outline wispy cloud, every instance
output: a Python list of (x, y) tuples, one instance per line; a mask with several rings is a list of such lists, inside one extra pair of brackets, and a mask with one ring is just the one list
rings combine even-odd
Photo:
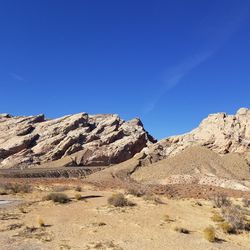
[[(184, 77), (194, 70), (214, 55), (232, 36), (235, 33), (243, 26), (247, 18), (249, 18), (250, 12), (250, 3), (241, 6), (237, 5), (238, 8), (234, 10), (231, 10), (231, 13), (223, 13), (227, 16), (221, 17), (217, 13), (213, 13), (214, 16), (207, 16), (203, 21), (200, 30), (204, 30), (207, 32), (206, 28), (213, 32), (208, 32), (209, 34), (203, 45), (208, 49), (203, 49), (203, 52), (194, 54), (188, 58), (184, 59), (178, 64), (172, 67), (168, 68), (164, 74), (161, 85), (158, 92), (151, 101), (149, 101), (144, 109), (144, 115), (154, 110), (157, 105), (159, 101), (167, 92), (175, 87), (181, 83)], [(214, 20), (211, 27), (211, 17)], [(201, 33), (197, 30), (197, 34)]]
[(24, 81), (24, 79), (21, 75), (14, 73), (9, 73), (10, 76), (15, 80), (20, 81)]
[(203, 52), (195, 55), (183, 61), (179, 64), (175, 66), (168, 69), (165, 73), (163, 78), (163, 82), (161, 87), (161, 91), (154, 98), (154, 99), (149, 102), (146, 107), (144, 111), (144, 114), (148, 113), (154, 110), (158, 102), (161, 98), (163, 96), (164, 96), (166, 92), (175, 87), (181, 82), (181, 80), (193, 70), (212, 56), (215, 51), (206, 51), (208, 52)]
[(163, 82), (164, 90), (166, 91), (178, 85), (185, 75), (186, 75), (191, 71), (197, 67), (204, 62), (213, 55), (214, 51), (207, 51), (209, 52), (204, 52), (194, 55), (180, 63), (180, 64), (168, 69), (165, 74), (163, 78)]

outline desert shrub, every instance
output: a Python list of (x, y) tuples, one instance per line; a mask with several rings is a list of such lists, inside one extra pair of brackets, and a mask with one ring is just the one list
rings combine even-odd
[(223, 222), (224, 220), (224, 219), (220, 214), (216, 213), (214, 214), (213, 215), (211, 218), (212, 221), (217, 222)]
[(216, 240), (215, 231), (214, 227), (210, 226), (206, 228), (205, 228), (203, 232), (204, 238), (210, 242), (215, 242)]
[(214, 205), (219, 208), (224, 207), (230, 206), (231, 204), (231, 202), (229, 198), (224, 194), (218, 194), (214, 196), (213, 199)]
[(244, 208), (245, 207), (249, 207), (250, 205), (250, 199), (245, 198), (243, 199), (242, 200)]
[(201, 206), (202, 206), (202, 203), (198, 201), (194, 203), (196, 204), (194, 205)]
[(45, 227), (45, 224), (43, 219), (39, 216), (37, 218), (37, 223), (39, 226), (40, 227)]
[(99, 222), (98, 225), (99, 227), (104, 226), (108, 225), (104, 222)]
[(77, 193), (76, 195), (75, 193), (75, 199), (77, 200), (81, 200), (82, 197), (81, 194)]
[(19, 207), (19, 211), (24, 214), (28, 213), (27, 212), (25, 208), (23, 207)]
[(246, 221), (245, 225), (245, 229), (246, 231), (250, 231), (250, 221)]
[(31, 186), (27, 184), (10, 183), (6, 183), (3, 188), (5, 188), (3, 189), (10, 193), (30, 193), (32, 190)]
[(131, 186), (128, 188), (126, 193), (129, 194), (134, 195), (132, 196), (141, 197), (143, 196), (148, 192), (145, 190), (146, 189), (139, 186), (134, 186), (136, 185), (132, 186)]
[(132, 206), (136, 205), (132, 202), (131, 202), (127, 199), (125, 197), (122, 193), (116, 193), (118, 194), (113, 194), (112, 196), (108, 198), (108, 204), (112, 205), (116, 207)]
[(67, 203), (71, 200), (69, 198), (66, 194), (62, 193), (51, 193), (44, 197), (44, 200), (52, 200), (53, 202), (62, 203)]
[(228, 223), (232, 225), (232, 227), (236, 230), (245, 230), (246, 223), (245, 220), (244, 216), (239, 207), (235, 206), (229, 206), (231, 207), (226, 207), (222, 209), (222, 213), (223, 217)]
[(153, 194), (149, 193), (148, 193), (142, 198), (146, 201), (149, 201), (154, 203), (157, 204), (163, 204), (163, 202), (160, 198)]
[(82, 190), (82, 188), (80, 186), (76, 186), (75, 189), (76, 192), (81, 192)]
[(169, 215), (165, 215), (163, 219), (164, 221), (169, 223), (170, 222), (174, 222), (175, 220), (170, 218), (170, 216)]
[(7, 195), (8, 194), (7, 190), (6, 190), (2, 188), (0, 188), (0, 195)]
[(62, 185), (58, 186), (54, 186), (53, 189), (54, 192), (63, 192), (70, 189), (70, 186)]
[(176, 227), (173, 229), (177, 232), (185, 234), (189, 234), (191, 232), (187, 229), (182, 227)]
[(236, 233), (236, 229), (228, 222), (224, 222), (219, 225), (219, 226), (222, 230), (224, 233), (228, 234), (232, 234)]

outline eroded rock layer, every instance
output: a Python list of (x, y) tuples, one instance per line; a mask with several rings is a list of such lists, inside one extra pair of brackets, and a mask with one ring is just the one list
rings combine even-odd
[(44, 115), (30, 116), (13, 116), (6, 114), (0, 115), (0, 168), (20, 168), (33, 167), (53, 162), (57, 162), (59, 167), (72, 165), (85, 166), (105, 166), (122, 162), (131, 158), (142, 149), (155, 141), (144, 129), (140, 119), (134, 119), (130, 121), (124, 121), (117, 115), (88, 115), (86, 112), (73, 115), (69, 115), (56, 119), (46, 120)]
[(195, 129), (189, 133), (177, 136), (173, 136), (162, 140), (150, 147), (144, 150), (147, 156), (144, 162), (145, 165), (176, 155), (185, 149), (192, 146), (204, 146), (222, 155), (229, 153), (237, 153), (243, 157), (248, 163), (250, 166), (250, 110), (246, 108), (239, 109), (235, 115), (228, 115), (225, 113), (212, 114), (202, 121), (198, 128)]

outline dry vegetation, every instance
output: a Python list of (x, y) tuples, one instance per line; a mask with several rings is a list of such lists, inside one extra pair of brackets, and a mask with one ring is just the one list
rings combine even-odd
[[(235, 201), (232, 197), (230, 200), (226, 194), (214, 196), (212, 200), (194, 200), (184, 199), (177, 200), (154, 194), (148, 187), (133, 185), (123, 193), (114, 193), (114, 191), (103, 191), (99, 189), (89, 191), (84, 187), (83, 191), (78, 185), (59, 185), (55, 188), (50, 188), (39, 192), (35, 187), (32, 193), (9, 191), (16, 197), (21, 197), (30, 201), (30, 205), (20, 204), (13, 213), (6, 213), (0, 214), (0, 221), (5, 222), (0, 227), (3, 238), (0, 234), (0, 243), (5, 244), (7, 237), (15, 237), (16, 241), (22, 244), (26, 241), (35, 248), (39, 242), (44, 245), (42, 249), (64, 249), (77, 249), (76, 245), (82, 249), (134, 249), (155, 249), (157, 243), (157, 249), (185, 249), (208, 249), (211, 244), (216, 247), (219, 242), (223, 249), (242, 249), (235, 247), (245, 241), (250, 243), (245, 237), (249, 237), (250, 213), (248, 206), (244, 206), (248, 199)], [(61, 206), (55, 205), (47, 200), (65, 204)], [(56, 192), (46, 193), (51, 190), (66, 190), (63, 192)], [(22, 190), (23, 184), (19, 184), (17, 190)], [(148, 232), (152, 232), (152, 236), (148, 238)], [(86, 202), (74, 202), (82, 199)], [(60, 242), (67, 237), (67, 242)], [(131, 206), (136, 206), (131, 209), (125, 209)], [(130, 242), (131, 234), (135, 235)], [(200, 247), (195, 246), (200, 241)]]
[(136, 204), (130, 201), (126, 198), (125, 197), (122, 193), (116, 193), (118, 194), (113, 194), (112, 196), (108, 198), (108, 204), (116, 207), (135, 206)]
[(32, 191), (32, 187), (31, 186), (27, 184), (11, 183), (6, 183), (3, 185), (1, 185), (0, 190), (0, 195), (14, 194), (21, 193), (30, 193)]
[(246, 207), (250, 207), (250, 199), (246, 198), (245, 198), (241, 201), (243, 202), (243, 206)]
[(182, 227), (178, 227), (178, 226), (174, 228), (175, 231), (181, 233), (185, 234), (189, 234), (191, 232), (187, 229)]
[(215, 242), (216, 240), (215, 231), (214, 227), (210, 226), (206, 228), (205, 228), (203, 232), (204, 238), (210, 242)]
[(216, 194), (218, 195), (214, 195), (213, 199), (214, 205), (215, 207), (219, 208), (226, 207), (231, 205), (231, 202), (229, 198), (224, 194)]
[[(250, 231), (250, 224), (248, 219), (247, 218), (248, 210), (244, 210), (241, 206), (237, 205), (234, 205), (230, 199), (225, 195), (216, 195), (218, 196), (214, 196), (213, 201), (215, 207), (220, 209), (219, 212), (215, 212), (211, 218), (212, 221), (219, 223), (218, 225), (222, 232), (226, 234), (238, 234), (244, 231)], [(248, 199), (243, 199), (243, 205), (247, 208), (246, 204), (248, 201)]]
[(51, 193), (47, 195), (44, 198), (44, 200), (51, 200), (56, 203), (67, 203), (71, 200), (70, 199), (66, 194), (62, 193)]
[(77, 200), (81, 200), (82, 199), (82, 195), (78, 193), (75, 194), (75, 199)]
[(45, 223), (42, 217), (40, 216), (38, 216), (37, 221), (38, 226), (41, 227), (45, 227)]

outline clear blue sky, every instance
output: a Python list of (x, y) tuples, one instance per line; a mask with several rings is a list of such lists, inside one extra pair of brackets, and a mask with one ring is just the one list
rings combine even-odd
[(100, 1), (80, 0), (0, 0), (0, 112), (7, 112), (16, 115), (30, 115), (42, 113), (51, 118), (78, 112), (99, 113), (116, 113), (125, 119), (140, 117), (148, 131), (158, 138), (188, 131), (198, 125), (200, 121), (210, 113), (221, 112), (234, 113), (240, 107), (250, 107), (250, 0), (152, 0)]

